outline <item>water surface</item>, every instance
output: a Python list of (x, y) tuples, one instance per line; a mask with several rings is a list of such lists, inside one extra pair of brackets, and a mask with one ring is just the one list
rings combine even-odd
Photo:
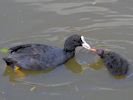
[[(0, 74), (0, 100), (65, 100), (86, 100), (90, 99), (95, 100), (131, 100), (133, 97), (133, 78), (132, 74), (133, 70), (132, 66), (133, 52), (132, 54), (133, 46), (133, 0), (0, 0), (0, 48), (10, 47), (15, 45), (27, 43), (43, 43), (63, 48), (63, 44), (66, 37), (71, 35), (75, 33), (86, 36), (86, 40), (94, 47), (100, 47), (112, 50), (119, 53), (127, 59), (128, 59), (131, 64), (129, 73), (127, 77), (122, 79), (117, 79), (110, 75), (105, 67), (102, 63), (97, 56), (89, 52), (82, 48), (77, 48), (76, 52), (76, 56), (64, 65), (60, 66), (54, 70), (40, 71), (23, 71), (23, 73), (15, 72), (9, 67), (6, 67), (4, 62), (1, 59)], [(0, 58), (7, 55), (0, 53)]]

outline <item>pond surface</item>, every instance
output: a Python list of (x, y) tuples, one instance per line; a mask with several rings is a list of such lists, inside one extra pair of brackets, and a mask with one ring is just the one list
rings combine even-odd
[[(20, 44), (29, 43), (42, 43), (59, 47), (63, 49), (63, 44), (66, 38), (67, 37), (75, 33), (85, 36), (88, 43), (89, 43), (94, 47), (100, 47), (112, 50), (124, 56), (131, 63), (130, 70), (126, 78), (118, 79), (109, 74), (106, 68), (102, 63), (97, 56), (89, 52), (82, 48), (77, 48), (76, 52), (76, 56), (65, 64), (53, 70), (41, 71), (30, 71), (14, 72), (10, 67), (6, 66), (4, 62), (0, 59), (0, 100), (90, 100), (132, 100), (133, 96), (133, 67), (132, 69), (133, 61), (133, 23), (133, 0), (0, 0), (0, 48), (5, 48)], [(0, 58), (6, 56), (7, 54), (0, 53)]]

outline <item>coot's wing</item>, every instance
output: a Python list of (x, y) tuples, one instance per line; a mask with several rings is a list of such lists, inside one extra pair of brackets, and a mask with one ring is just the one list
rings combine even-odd
[(28, 47), (31, 47), (31, 44), (23, 44), (25, 45), (20, 45), (9, 48), (10, 53), (15, 52), (18, 50)]
[(15, 65), (11, 67), (14, 67), (16, 65), (21, 67), (25, 69), (42, 69), (40, 68), (45, 67), (47, 66), (47, 62), (43, 62), (42, 60), (44, 60), (48, 58), (50, 58), (48, 57), (52, 55), (48, 54), (51, 49), (53, 49), (53, 47), (47, 45), (41, 44), (23, 44), (25, 45), (21, 45), (13, 47), (9, 49), (10, 53), (9, 51), (9, 56), (5, 59), (3, 60), (8, 60), (5, 62), (9, 62), (9, 58), (10, 59), (10, 63), (9, 64)]
[(27, 45), (22, 45), (11, 48), (10, 47), (10, 52), (8, 58), (12, 59), (13, 62), (14, 60), (14, 65), (20, 66), (21, 67), (25, 69), (44, 69), (50, 67), (55, 67), (55, 66), (65, 62), (65, 60), (66, 58), (62, 49), (55, 47), (42, 44), (25, 44)]
[(12, 55), (17, 55), (15, 54), (19, 55), (23, 55), (21, 54), (26, 55), (33, 55), (40, 54), (44, 53), (48, 51), (48, 49), (51, 49), (52, 47), (53, 46), (49, 46), (44, 44), (23, 44), (25, 45), (20, 45), (13, 47), (12, 47), (8, 50), (11, 52), (8, 52)]

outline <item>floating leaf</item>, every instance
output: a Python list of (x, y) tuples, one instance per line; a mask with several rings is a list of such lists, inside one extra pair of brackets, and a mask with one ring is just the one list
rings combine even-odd
[(8, 48), (0, 48), (0, 52), (3, 53), (8, 53), (9, 48), (8, 50)]
[(34, 91), (36, 88), (34, 85), (30, 90), (30, 91)]

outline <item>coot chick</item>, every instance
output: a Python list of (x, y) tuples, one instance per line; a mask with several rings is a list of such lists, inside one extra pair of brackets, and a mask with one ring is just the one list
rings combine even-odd
[(79, 46), (83, 46), (83, 48), (85, 44), (81, 37), (84, 37), (76, 34), (73, 35), (67, 38), (64, 44), (64, 48), (63, 49), (56, 47), (43, 44), (25, 44), (16, 46), (9, 49), (9, 53), (8, 57), (3, 58), (7, 65), (12, 66), (10, 67), (15, 68), (15, 66), (18, 66), (23, 69), (30, 70), (37, 70), (51, 68), (55, 68), (55, 67), (65, 63), (67, 61), (71, 58), (74, 57), (75, 53), (75, 48)]
[(128, 71), (129, 64), (127, 60), (125, 59), (120, 55), (112, 51), (108, 51), (103, 49), (89, 49), (99, 55), (102, 60), (103, 58), (103, 61), (108, 70), (112, 75), (118, 76), (121, 75), (119, 76), (123, 75), (126, 75)]

